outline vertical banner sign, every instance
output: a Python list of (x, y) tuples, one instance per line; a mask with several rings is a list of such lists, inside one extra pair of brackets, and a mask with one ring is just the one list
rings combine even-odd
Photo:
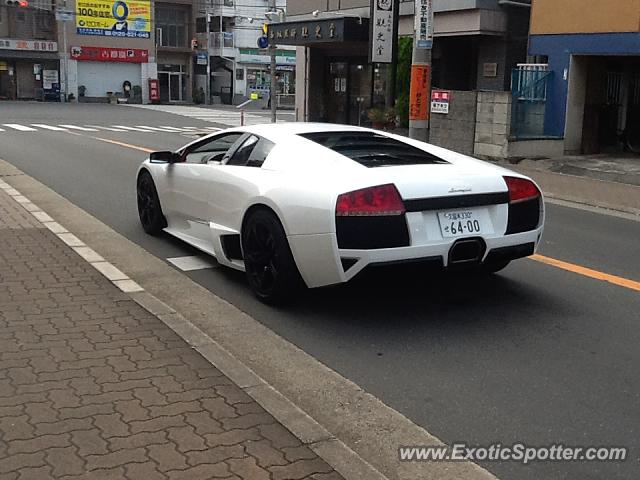
[(397, 5), (397, 0), (373, 0), (371, 7), (371, 22), (370, 61), (380, 63), (392, 63), (393, 59), (393, 54), (394, 38), (396, 34), (394, 30), (394, 16)]
[(429, 120), (430, 93), (430, 66), (422, 64), (414, 64), (411, 68), (410, 106), (409, 111), (409, 120)]
[(416, 46), (418, 48), (432, 49), (433, 44), (433, 0), (416, 0), (415, 13), (415, 24)]

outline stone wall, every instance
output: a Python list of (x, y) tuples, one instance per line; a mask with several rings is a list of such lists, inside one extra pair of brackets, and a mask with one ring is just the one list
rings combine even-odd
[(464, 154), (471, 155), (474, 153), (474, 146), (476, 123), (476, 106), (478, 93), (473, 91), (452, 91), (449, 110), (449, 114), (444, 114), (432, 113), (430, 124), (430, 143)]
[(474, 154), (483, 157), (490, 157), (507, 158), (511, 120), (511, 92), (478, 92), (476, 121), (475, 128), (475, 137)]

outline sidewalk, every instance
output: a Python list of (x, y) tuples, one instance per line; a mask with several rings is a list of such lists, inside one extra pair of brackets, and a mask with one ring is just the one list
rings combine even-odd
[(123, 293), (25, 209), (9, 196), (5, 187), (0, 192), (0, 479), (179, 479), (293, 479), (338, 480), (342, 477), (163, 323)]

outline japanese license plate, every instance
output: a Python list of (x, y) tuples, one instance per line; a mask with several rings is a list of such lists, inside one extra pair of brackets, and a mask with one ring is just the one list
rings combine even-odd
[(442, 236), (448, 238), (452, 237), (473, 236), (487, 233), (487, 212), (475, 210), (459, 210), (448, 212), (439, 212), (438, 214)]

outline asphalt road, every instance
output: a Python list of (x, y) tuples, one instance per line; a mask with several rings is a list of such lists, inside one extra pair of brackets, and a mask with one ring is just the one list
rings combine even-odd
[[(640, 397), (640, 296), (638, 292), (525, 259), (487, 280), (449, 276), (432, 277), (415, 270), (400, 280), (383, 272), (349, 285), (308, 292), (291, 306), (279, 309), (264, 306), (253, 298), (241, 274), (220, 268), (184, 273), (250, 315), (446, 442), (462, 441), (478, 445), (524, 443), (534, 446), (555, 444), (590, 446), (610, 445), (631, 447), (630, 459), (622, 463), (539, 462), (527, 466), (506, 462), (479, 462), (498, 477), (511, 480), (564, 479), (639, 479)], [(162, 259), (193, 254), (192, 249), (168, 237), (148, 238), (139, 227), (135, 205), (135, 172), (145, 153), (98, 138), (151, 149), (173, 149), (194, 138), (192, 134), (101, 131), (97, 132), (17, 131), (1, 124), (166, 125), (212, 126), (208, 122), (121, 106), (0, 104), (0, 157), (25, 171)], [(547, 226), (540, 254), (636, 281), (640, 280), (640, 222), (548, 204)]]

